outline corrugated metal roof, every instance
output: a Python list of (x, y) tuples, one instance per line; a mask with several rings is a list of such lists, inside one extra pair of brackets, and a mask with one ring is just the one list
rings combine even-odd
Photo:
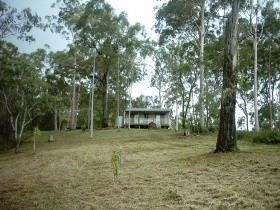
[(132, 112), (166, 112), (164, 113), (169, 112), (171, 111), (171, 109), (165, 108), (133, 108), (129, 109), (129, 108), (125, 110), (125, 112), (129, 112), (129, 110)]

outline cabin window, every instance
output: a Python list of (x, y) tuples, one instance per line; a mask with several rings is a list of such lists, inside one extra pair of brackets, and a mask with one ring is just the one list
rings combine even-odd
[(144, 119), (149, 119), (149, 115), (147, 114), (145, 114), (144, 117)]

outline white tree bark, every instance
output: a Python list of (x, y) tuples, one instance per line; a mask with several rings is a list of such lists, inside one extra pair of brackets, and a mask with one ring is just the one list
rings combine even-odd
[(255, 120), (255, 130), (258, 131), (259, 131), (259, 127), (258, 110), (258, 103), (257, 105), (258, 97), (258, 85), (257, 87), (258, 77), (257, 75), (258, 69), (257, 65), (258, 59), (257, 55), (258, 47), (257, 33), (255, 33), (254, 40), (253, 39), (254, 56), (254, 110), (255, 116), (254, 114)]
[(205, 0), (202, 1), (201, 10), (201, 18), (200, 37), (200, 94), (199, 98), (200, 104), (200, 124), (202, 127), (203, 128), (205, 127), (204, 110), (204, 49), (205, 25), (205, 20), (204, 16), (205, 10)]
[[(34, 108), (37, 104), (35, 103), (32, 107), (28, 108), (25, 102), (25, 96), (23, 91), (21, 94), (21, 103), (20, 108), (15, 116), (14, 115), (11, 110), (9, 106), (8, 98), (4, 90), (3, 92), (5, 101), (4, 102), (5, 105), (7, 110), (10, 115), (10, 117), (12, 128), (13, 130), (16, 143), (15, 148), (15, 152), (18, 153), (21, 140), (22, 134), (26, 125), (30, 123), (36, 116), (31, 117), (30, 113)], [(29, 117), (28, 121), (27, 118), (27, 117)]]
[[(258, 79), (257, 73), (258, 71), (258, 48), (258, 44), (262, 36), (265, 19), (263, 22), (260, 30), (258, 32), (258, 14), (261, 10), (259, 7), (259, 0), (257, 0), (257, 3), (256, 8), (253, 8), (254, 4), (254, 0), (250, 0), (250, 33), (252, 34), (253, 38), (254, 61), (254, 110), (255, 126), (255, 130), (258, 131), (259, 131), (258, 103), (258, 85), (257, 87)], [(255, 23), (253, 23), (253, 12), (255, 12)], [(268, 5), (267, 3), (267, 7), (268, 9)]]

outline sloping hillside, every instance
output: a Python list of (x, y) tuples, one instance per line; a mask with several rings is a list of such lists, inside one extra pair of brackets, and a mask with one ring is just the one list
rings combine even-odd
[[(151, 131), (134, 129), (136, 130), (111, 130), (95, 131), (93, 140), (89, 139), (89, 132), (75, 131), (52, 132), (55, 142), (47, 142), (49, 132), (43, 132), (37, 145), (37, 153), (33, 154), (33, 142), (26, 143), (21, 146), (21, 154), (16, 154), (12, 151), (0, 155), (0, 209), (175, 209), (179, 208), (186, 209), (242, 209), (246, 208), (257, 209), (280, 209), (280, 146), (253, 144), (246, 142), (238, 142), (240, 151), (226, 154), (213, 154), (217, 136), (193, 136), (185, 137), (180, 133), (168, 130), (157, 130)], [(113, 151), (117, 151), (120, 163), (118, 176), (114, 179), (111, 158)]]

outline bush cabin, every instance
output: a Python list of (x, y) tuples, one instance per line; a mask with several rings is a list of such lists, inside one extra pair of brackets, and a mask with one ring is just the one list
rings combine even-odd
[[(158, 128), (169, 128), (170, 126), (170, 115), (171, 109), (161, 108), (132, 108), (130, 109), (126, 109), (124, 113), (124, 124), (127, 128), (128, 127), (130, 123), (130, 127), (139, 128), (147, 128), (150, 123), (152, 122), (156, 124)], [(129, 114), (130, 116), (130, 122), (129, 119)]]

